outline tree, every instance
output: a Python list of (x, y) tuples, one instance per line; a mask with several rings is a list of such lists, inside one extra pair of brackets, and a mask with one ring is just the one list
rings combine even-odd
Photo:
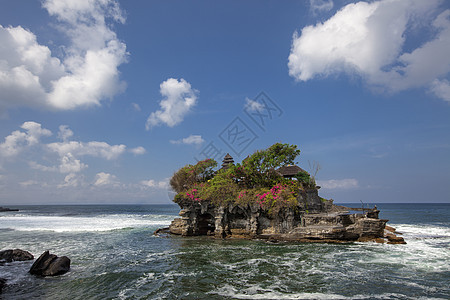
[(300, 153), (296, 145), (277, 143), (264, 150), (260, 150), (243, 160), (242, 165), (237, 166), (238, 175), (240, 176), (248, 188), (259, 187), (271, 187), (280, 179), (280, 175), (276, 171), (279, 167), (290, 164), (294, 164), (294, 161)]
[(170, 185), (175, 192), (179, 193), (188, 189), (197, 183), (204, 182), (210, 179), (214, 176), (214, 169), (217, 165), (217, 162), (213, 159), (205, 159), (207, 160), (200, 161), (195, 165), (187, 165), (176, 171), (170, 180)]

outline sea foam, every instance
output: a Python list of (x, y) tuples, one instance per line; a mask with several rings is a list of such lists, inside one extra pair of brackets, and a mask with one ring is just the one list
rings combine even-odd
[(133, 228), (139, 228), (161, 226), (169, 226), (173, 216), (161, 215), (141, 215), (123, 214), (101, 215), (89, 217), (83, 216), (50, 216), (34, 215), (16, 214), (18, 215), (4, 216), (0, 217), (0, 229), (10, 229), (20, 231), (43, 231), (66, 232), (106, 231)]

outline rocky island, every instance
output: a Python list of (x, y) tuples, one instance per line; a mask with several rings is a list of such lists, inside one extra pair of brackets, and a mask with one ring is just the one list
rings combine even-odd
[(203, 235), (221, 238), (234, 238), (265, 239), (272, 241), (327, 242), (372, 241), (384, 242), (384, 238), (389, 238), (389, 243), (405, 243), (401, 237), (397, 237), (392, 230), (386, 231), (387, 220), (379, 219), (379, 211), (376, 206), (372, 209), (359, 209), (362, 213), (350, 213), (353, 209), (333, 204), (333, 200), (328, 200), (319, 196), (318, 191), (320, 187), (316, 185), (314, 176), (295, 165), (294, 161), (300, 152), (295, 145), (277, 143), (265, 150), (258, 151), (245, 159), (240, 163), (234, 164), (233, 158), (228, 154), (224, 158), (222, 166), (219, 170), (214, 170), (217, 166), (217, 162), (211, 159), (202, 160), (195, 165), (187, 165), (176, 172), (170, 180), (171, 188), (178, 193), (173, 200), (181, 207), (180, 216), (172, 222), (168, 230), (172, 234), (187, 236), (199, 236)]

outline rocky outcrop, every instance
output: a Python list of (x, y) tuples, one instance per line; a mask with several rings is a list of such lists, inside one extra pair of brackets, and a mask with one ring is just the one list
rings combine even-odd
[(298, 206), (281, 208), (276, 213), (265, 210), (258, 204), (243, 206), (233, 203), (222, 205), (215, 205), (209, 201), (204, 200), (199, 202), (187, 201), (182, 201), (178, 203), (181, 207), (180, 218), (175, 219), (169, 227), (170, 233), (185, 236), (209, 235), (221, 238), (228, 237), (251, 238), (258, 238), (272, 240), (307, 241), (342, 241), (373, 240), (384, 237), (384, 231), (387, 220), (378, 219), (379, 211), (375, 208), (362, 213), (351, 214), (342, 207), (333, 204), (331, 200), (326, 200), (318, 196), (317, 188), (303, 192), (298, 199)]
[(384, 237), (387, 238), (388, 242), (388, 244), (406, 244), (403, 237), (400, 237), (396, 235), (401, 235), (401, 233), (397, 232), (396, 229), (390, 226), (386, 226), (384, 232)]
[(1, 293), (3, 289), (6, 285), (6, 282), (7, 280), (3, 278), (0, 278), (0, 293)]
[(19, 209), (12, 209), (4, 207), (0, 207), (0, 212), (4, 212), (15, 211), (19, 211)]
[(42, 276), (52, 276), (61, 275), (69, 271), (70, 267), (70, 259), (65, 256), (59, 257), (53, 254), (50, 254), (49, 251), (45, 251), (33, 264), (29, 271), (32, 274)]
[(0, 251), (0, 262), (25, 261), (34, 259), (34, 256), (29, 252), (24, 250), (18, 249), (10, 249), (6, 250)]

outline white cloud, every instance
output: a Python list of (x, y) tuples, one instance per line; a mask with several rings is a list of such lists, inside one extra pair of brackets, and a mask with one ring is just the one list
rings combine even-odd
[(58, 168), (61, 173), (78, 173), (89, 166), (81, 162), (78, 158), (80, 156), (90, 156), (103, 158), (107, 160), (115, 160), (126, 151), (126, 145), (109, 145), (108, 143), (104, 142), (93, 141), (86, 143), (74, 141), (64, 141), (66, 142), (53, 143), (47, 144), (47, 147), (50, 151), (55, 152), (60, 156), (60, 164)]
[(0, 156), (11, 157), (16, 155), (25, 147), (34, 145), (38, 144), (41, 137), (44, 136), (49, 136), (52, 134), (51, 131), (41, 127), (41, 124), (34, 122), (24, 122), (20, 127), (25, 130), (25, 132), (17, 130), (12, 132), (11, 134), (6, 137), (4, 142), (0, 144)]
[[(33, 158), (40, 155), (47, 160), (49, 159), (42, 154), (57, 154), (59, 161), (59, 166), (49, 166), (43, 165), (35, 160), (28, 159), (28, 164), (31, 169), (49, 172), (71, 173), (73, 174), (78, 173), (87, 168), (89, 166), (80, 160), (80, 157), (85, 156), (99, 157), (108, 160), (115, 160), (125, 153), (127, 148), (124, 144), (115, 145), (111, 145), (105, 142), (97, 141), (84, 142), (68, 140), (74, 135), (68, 126), (64, 125), (59, 126), (58, 138), (62, 139), (62, 142), (45, 143), (41, 143), (40, 139), (44, 136), (49, 136), (52, 134), (50, 130), (42, 128), (41, 124), (34, 122), (24, 122), (21, 127), (24, 131), (18, 130), (14, 131), (6, 137), (4, 142), (0, 144), (0, 158), (7, 158), (11, 159), (32, 146), (36, 146), (41, 151), (45, 149), (47, 153), (42, 153), (38, 151), (34, 151)], [(136, 155), (145, 153), (145, 149), (140, 146), (129, 150)], [(30, 155), (30, 151), (25, 153)]]
[[(289, 74), (298, 80), (305, 81), (312, 79), (317, 76), (326, 76), (343, 72), (351, 75), (358, 74), (371, 86), (390, 92), (396, 92), (410, 88), (425, 87), (431, 88), (437, 95), (445, 99), (445, 85), (445, 81), (439, 81), (450, 74), (450, 23), (449, 18), (450, 10), (445, 10), (433, 19), (433, 13), (439, 9), (440, 1), (436, 0), (424, 1), (420, 0), (400, 1), (382, 0), (369, 3), (361, 2), (346, 5), (332, 17), (323, 23), (303, 28), (300, 35), (294, 34), (291, 52), (289, 56)], [(428, 40), (420, 46), (407, 53), (404, 48), (405, 42), (412, 30), (420, 29), (429, 22), (433, 22), (431, 30), (436, 34), (428, 34)]]
[(52, 151), (58, 153), (62, 158), (69, 153), (78, 156), (83, 156), (87, 155), (96, 157), (100, 157), (108, 160), (112, 160), (117, 159), (120, 155), (124, 153), (126, 149), (126, 145), (110, 145), (106, 142), (92, 141), (87, 143), (74, 141), (68, 141), (66, 142), (60, 142), (47, 144), (47, 147)]
[(97, 186), (114, 185), (118, 183), (117, 177), (113, 175), (108, 173), (102, 172), (98, 173), (97, 173), (95, 178), (94, 185)]
[(155, 188), (164, 189), (168, 187), (168, 179), (161, 181), (156, 181), (152, 179), (148, 180), (144, 180), (140, 182), (140, 184), (146, 187)]
[(139, 112), (140, 110), (141, 112), (141, 106), (140, 108), (139, 104), (135, 103), (132, 103), (132, 106), (134, 110)]
[(200, 136), (202, 135), (190, 135), (189, 137), (183, 138), (179, 140), (171, 140), (170, 143), (174, 144), (178, 144), (197, 145), (201, 145), (205, 140)]
[(22, 186), (27, 187), (33, 185), (38, 185), (39, 183), (37, 181), (33, 180), (29, 180), (25, 181), (18, 183)]
[(62, 184), (58, 185), (59, 188), (66, 187), (76, 187), (85, 186), (84, 176), (83, 175), (79, 175), (74, 173), (69, 173), (71, 174), (66, 175)]
[(58, 137), (64, 141), (66, 141), (71, 137), (73, 136), (73, 131), (69, 129), (70, 128), (66, 125), (61, 125), (60, 124), (59, 129)]
[(151, 113), (146, 122), (146, 129), (148, 130), (152, 127), (163, 124), (172, 127), (182, 122), (185, 116), (197, 102), (197, 91), (191, 88), (191, 85), (183, 79), (178, 80), (173, 78), (170, 78), (160, 84), (160, 94), (164, 97), (160, 102), (161, 109)]
[(132, 153), (136, 155), (141, 155), (146, 153), (146, 151), (144, 147), (140, 146), (139, 147), (133, 148), (129, 150)]
[(331, 179), (333, 180), (318, 181), (317, 184), (323, 188), (326, 189), (353, 189), (358, 187), (358, 181), (355, 179), (342, 179), (336, 180), (338, 179)]
[(442, 99), (450, 102), (450, 82), (447, 80), (437, 80), (437, 79), (433, 81), (430, 89), (436, 96)]
[(0, 109), (16, 106), (25, 106), (64, 110), (95, 105), (100, 105), (101, 99), (110, 98), (124, 89), (124, 83), (120, 82), (118, 67), (127, 60), (126, 45), (120, 41), (107, 23), (109, 19), (120, 22), (125, 22), (116, 0), (81, 0), (77, 1), (57, 0), (44, 0), (42, 4), (49, 14), (58, 20), (58, 29), (69, 37), (69, 45), (64, 45), (64, 53), (61, 58), (55, 57), (47, 46), (39, 44), (35, 35), (30, 31), (20, 26), (14, 27), (4, 27), (0, 25), (0, 45), (9, 45), (0, 49)]
[(54, 167), (45, 166), (38, 163), (34, 161), (29, 161), (28, 163), (30, 167), (31, 168), (37, 170), (48, 172), (53, 172), (58, 170), (58, 168), (53, 166)]
[(83, 163), (78, 159), (76, 159), (70, 152), (65, 154), (60, 158), (60, 162), (59, 171), (62, 173), (75, 173), (79, 172), (83, 169), (88, 167), (87, 165)]
[(261, 103), (248, 98), (246, 98), (245, 109), (246, 110), (253, 112), (262, 112), (264, 109), (264, 105)]
[(333, 8), (334, 4), (332, 0), (310, 0), (310, 8), (311, 10), (314, 14), (319, 13), (323, 11), (329, 11)]

